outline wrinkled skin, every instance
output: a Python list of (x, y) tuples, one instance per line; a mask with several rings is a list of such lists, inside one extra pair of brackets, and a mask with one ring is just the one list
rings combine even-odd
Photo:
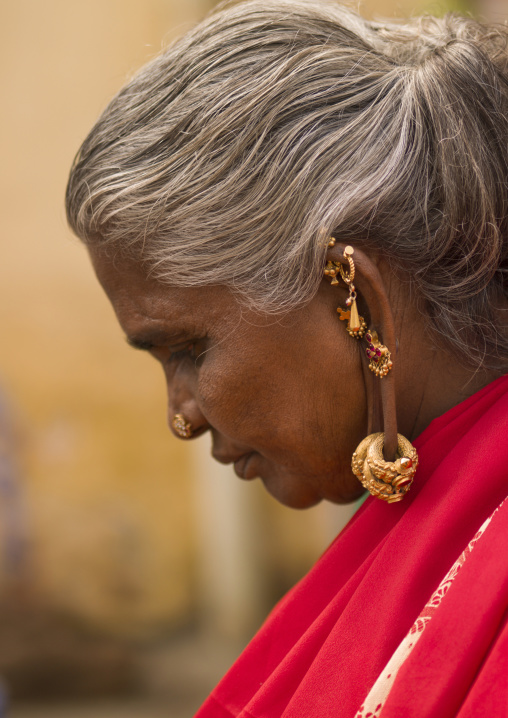
[[(236, 462), (235, 469), (245, 479), (260, 477), (269, 492), (283, 504), (300, 509), (326, 499), (339, 503), (353, 501), (364, 491), (350, 470), (351, 454), (367, 432), (367, 391), (361, 344), (347, 334), (335, 311), (347, 296), (346, 289), (333, 287), (325, 280), (312, 302), (282, 318), (263, 315), (243, 308), (226, 287), (175, 288), (149, 280), (139, 266), (125, 260), (112, 261), (96, 250), (91, 255), (97, 276), (108, 296), (130, 343), (151, 353), (161, 364), (167, 381), (169, 425), (174, 414), (182, 413), (194, 428), (194, 436), (211, 431), (214, 457), (224, 463)], [(398, 374), (397, 390), (402, 404), (399, 420), (400, 430), (410, 438), (423, 429), (431, 420), (478, 388), (486, 379), (462, 388), (465, 378), (455, 366), (451, 372), (448, 356), (422, 349), (416, 312), (410, 311), (404, 291), (388, 278), (384, 287), (369, 290), (388, 292), (397, 319), (397, 335), (407, 350)]]

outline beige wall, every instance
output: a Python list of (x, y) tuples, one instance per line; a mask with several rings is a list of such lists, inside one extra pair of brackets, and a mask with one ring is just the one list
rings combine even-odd
[[(65, 223), (63, 201), (66, 178), (74, 153), (105, 103), (131, 73), (159, 49), (164, 38), (170, 38), (204, 13), (208, 0), (21, 0), (0, 3), (1, 151), (0, 380), (12, 403), (20, 436), (26, 523), (32, 548), (31, 563), (35, 588), (53, 605), (60, 606), (123, 634), (141, 634), (190, 619), (204, 592), (220, 602), (243, 564), (258, 572), (244, 576), (246, 587), (273, 586), (268, 602), (311, 563), (341, 524), (341, 513), (326, 507), (302, 514), (279, 507), (257, 486), (226, 488), (234, 480), (229, 473), (221, 478), (208, 466), (202, 448), (197, 452), (170, 437), (165, 425), (165, 401), (162, 375), (152, 360), (127, 349), (108, 305), (97, 285), (82, 247), (71, 237)], [(229, 497), (245, 516), (259, 517), (250, 529), (226, 522), (210, 508), (220, 497)], [(363, 3), (367, 13), (392, 14), (407, 7), (407, 2), (369, 2)], [(241, 534), (246, 556), (222, 553)], [(210, 564), (219, 578), (214, 595)], [(221, 535), (216, 522), (222, 522), (227, 530)], [(228, 594), (242, 601), (242, 591)], [(207, 551), (212, 546), (216, 564)]]
[(204, 12), (199, 2), (170, 3), (157, 0), (24, 0), (2, 3), (0, 13), (1, 91), (0, 136), (2, 140), (1, 202), (0, 323), (1, 331), (0, 378), (16, 410), (23, 439), (24, 488), (38, 584), (50, 600), (123, 630), (127, 626), (140, 628), (187, 615), (190, 589), (189, 568), (192, 546), (188, 451), (166, 431), (163, 382), (156, 365), (143, 356), (128, 351), (108, 305), (98, 289), (82, 247), (72, 240), (64, 220), (63, 197), (67, 173), (75, 151), (104, 104), (130, 73), (160, 48), (162, 38), (187, 20), (199, 17)]
[[(132, 72), (157, 51), (163, 42), (206, 11), (206, 2), (163, 2), (159, 0), (25, 0), (0, 5), (0, 34), (2, 105), (0, 132), (2, 138), (1, 201), (0, 324), (1, 331), (0, 380), (11, 401), (22, 438), (21, 460), (26, 523), (31, 544), (31, 565), (35, 587), (52, 605), (60, 606), (120, 633), (143, 633), (190, 619), (207, 591), (213, 598), (213, 588), (200, 583), (200, 560), (199, 545), (207, 542), (197, 524), (208, 521), (200, 512), (195, 492), (204, 491), (196, 476), (196, 467), (208, 474), (206, 459), (194, 460), (191, 448), (172, 438), (166, 428), (164, 385), (157, 365), (148, 358), (128, 349), (94, 277), (83, 249), (66, 228), (63, 205), (66, 178), (74, 154), (104, 104)], [(303, 518), (309, 537), (299, 541), (301, 522), (265, 497), (261, 487), (244, 487), (257, 513), (268, 517), (245, 541), (266, 543), (270, 535), (277, 546), (267, 549), (273, 561), (282, 562), (286, 584), (305, 569), (334, 530), (322, 538), (311, 515)], [(219, 581), (239, 566), (240, 558), (217, 556)], [(264, 549), (258, 546), (250, 548), (250, 561)], [(225, 593), (217, 587), (217, 602)], [(236, 481), (229, 473), (225, 481)]]

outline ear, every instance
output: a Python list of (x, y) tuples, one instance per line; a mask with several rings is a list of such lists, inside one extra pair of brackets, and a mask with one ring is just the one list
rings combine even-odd
[[(395, 324), (386, 286), (378, 267), (379, 259), (374, 253), (369, 254), (352, 244), (354, 251), (352, 258), (355, 269), (354, 283), (360, 311), (364, 313), (369, 329), (377, 332), (380, 340), (390, 351), (393, 367), (385, 377), (379, 377), (368, 370), (368, 360), (365, 351), (361, 352), (367, 391), (369, 414), (369, 433), (375, 430), (374, 426), (379, 424), (376, 415), (376, 409), (381, 403), (382, 429), (385, 433), (384, 444), (384, 454), (386, 460), (393, 462), (397, 448), (397, 426), (395, 392), (395, 381), (397, 366)], [(329, 246), (326, 257), (327, 261), (341, 263), (349, 272), (349, 263), (344, 251), (347, 245), (338, 241), (334, 246)], [(338, 275), (339, 284), (347, 290), (347, 286)], [(366, 349), (369, 343), (365, 340), (360, 340)], [(330, 283), (330, 279), (325, 276), (324, 281)], [(329, 290), (334, 290), (336, 286), (331, 286)]]

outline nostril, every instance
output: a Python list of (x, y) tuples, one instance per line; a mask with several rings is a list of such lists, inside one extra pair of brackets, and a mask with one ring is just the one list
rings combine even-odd
[(222, 464), (227, 464), (231, 463), (231, 458), (227, 456), (212, 452), (212, 455), (213, 459)]

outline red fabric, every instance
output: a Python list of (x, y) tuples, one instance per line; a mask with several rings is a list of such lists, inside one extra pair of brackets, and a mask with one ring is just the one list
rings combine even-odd
[[(421, 461), (411, 492), (401, 503), (389, 505), (370, 497), (306, 577), (279, 603), (248, 647), (195, 716), (201, 718), (353, 718), (377, 678), (436, 587), (485, 520), (508, 494), (508, 376), (504, 376), (434, 421), (415, 442)], [(506, 503), (490, 523), (411, 655), (400, 670), (381, 717), (460, 718), (508, 716), (508, 507)]]

